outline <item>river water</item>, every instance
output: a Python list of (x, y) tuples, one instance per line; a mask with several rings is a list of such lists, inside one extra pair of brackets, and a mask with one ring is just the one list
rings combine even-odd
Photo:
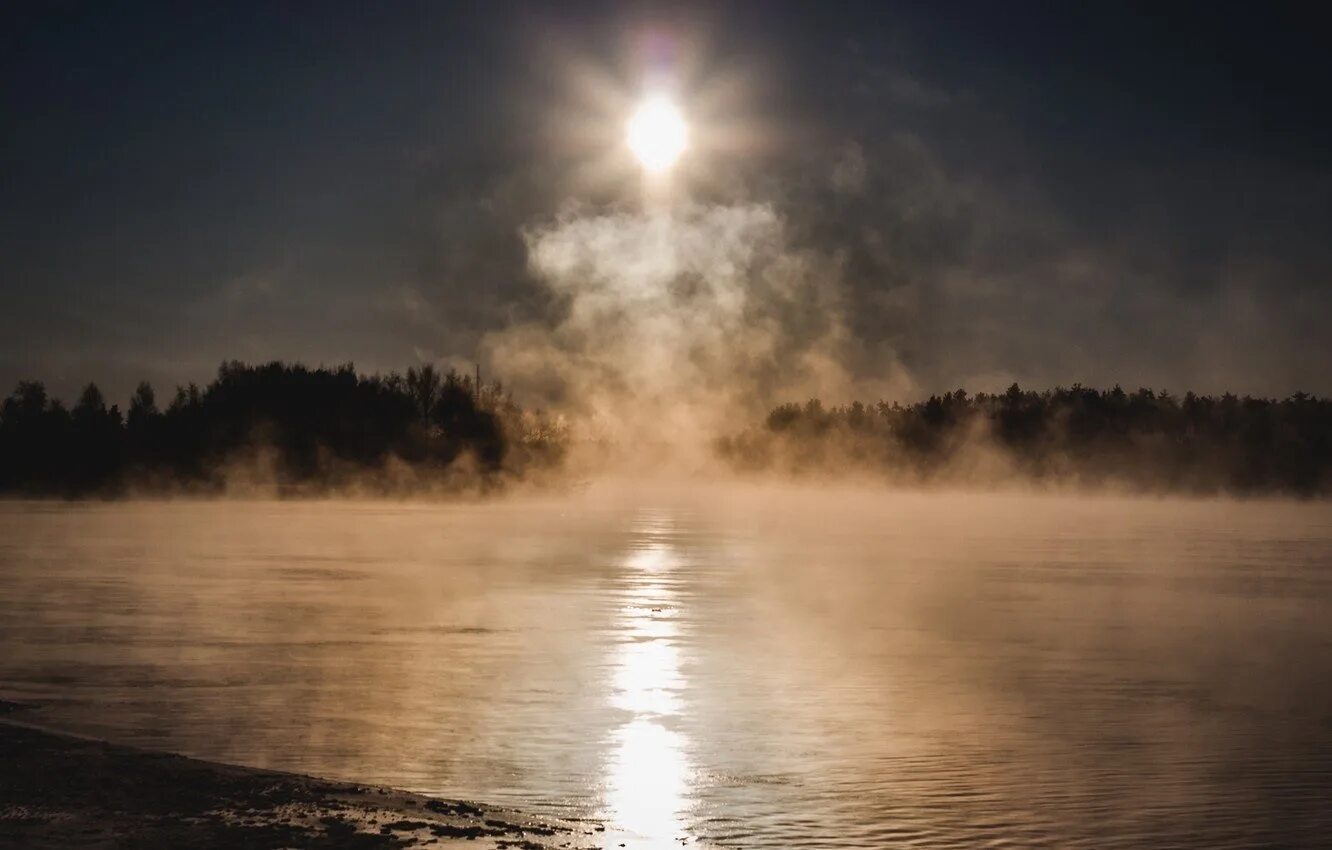
[(880, 492), (855, 489), (596, 485), (581, 494), (461, 505), (341, 502), (0, 503), (0, 696), (40, 702), (37, 720), (53, 727), (208, 758), (606, 820), (606, 847), (924, 847), (1198, 847), (1315, 846), (1332, 834), (1332, 513), (1328, 504)]

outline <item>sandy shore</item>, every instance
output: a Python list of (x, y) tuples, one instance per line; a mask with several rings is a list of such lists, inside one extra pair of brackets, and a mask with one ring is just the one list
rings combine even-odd
[(471, 848), (517, 848), (535, 850), (601, 847), (601, 826), (595, 823), (553, 821), (458, 801), (445, 801), (394, 790), (220, 764), (59, 734), (14, 723), (23, 714), (14, 703), (0, 705), (0, 846), (32, 848), (366, 848), (441, 847), (462, 843)]

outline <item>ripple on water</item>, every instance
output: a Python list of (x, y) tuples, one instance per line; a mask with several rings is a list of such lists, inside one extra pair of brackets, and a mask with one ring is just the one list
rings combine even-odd
[(178, 504), (40, 510), (0, 505), (0, 687), (51, 701), (43, 717), (58, 726), (213, 758), (608, 820), (607, 845), (745, 847), (1192, 847), (1315, 846), (1332, 831), (1332, 605), (1332, 524), (1326, 506), (885, 494), (827, 492), (715, 500), (695, 492), (580, 504), (513, 502), (477, 507)]

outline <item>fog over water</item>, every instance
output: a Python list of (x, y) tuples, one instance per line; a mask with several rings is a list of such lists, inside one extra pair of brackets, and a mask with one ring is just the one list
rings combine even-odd
[[(600, 848), (1309, 847), (1332, 836), (1332, 244), (1332, 63), (1311, 16), (1244, 8), (978, 4), (654, 3), (248, 4), (29, 5), (7, 27), (1, 163), (0, 244), (13, 294), (0, 299), (0, 489), (0, 698), (33, 705), (4, 718), (169, 752), (594, 820)], [(0, 818), (37, 819), (1, 798)]]
[(460, 504), (331, 501), (247, 502), (0, 503), (0, 695), (42, 703), (37, 720), (55, 727), (192, 755), (605, 819), (604, 846), (814, 847), (1113, 846), (1313, 846), (1332, 828), (1325, 803), (1332, 789), (1332, 507), (1322, 503), (893, 492), (880, 489), (601, 483), (575, 495)]

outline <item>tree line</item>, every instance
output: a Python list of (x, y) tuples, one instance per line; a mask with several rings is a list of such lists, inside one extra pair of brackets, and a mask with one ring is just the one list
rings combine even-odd
[[(0, 492), (20, 495), (111, 496), (128, 492), (221, 492), (241, 473), (287, 493), (318, 493), (349, 487), (386, 492), (497, 486), (511, 477), (556, 472), (571, 442), (563, 422), (520, 408), (497, 381), (481, 387), (469, 376), (425, 366), (387, 375), (359, 375), (352, 365), (314, 368), (278, 362), (256, 365), (224, 362), (212, 383), (179, 387), (164, 405), (148, 383), (140, 383), (123, 412), (90, 383), (71, 409), (49, 395), (41, 382), (23, 381), (0, 405)], [(1153, 491), (1325, 494), (1332, 492), (1332, 401), (1298, 393), (1281, 400), (1245, 396), (1091, 389), (1078, 385), (1035, 393), (1014, 385), (1001, 394), (950, 392), (913, 404), (888, 403), (826, 406), (819, 400), (778, 405), (761, 422), (716, 441), (719, 456), (734, 468), (802, 474), (866, 474), (903, 483), (977, 484), (1012, 479)]]
[(761, 423), (718, 441), (721, 456), (742, 470), (778, 470), (800, 474), (860, 472), (909, 482), (976, 483), (1010, 478), (1091, 486), (1123, 487), (1140, 491), (1325, 494), (1332, 490), (1332, 401), (1298, 393), (1281, 400), (1226, 394), (1215, 396), (1114, 388), (1102, 391), (1077, 385), (1040, 392), (1024, 391), (1015, 383), (1005, 393), (969, 395), (961, 389), (909, 405), (885, 402), (826, 407), (818, 400), (779, 405)]
[(31, 495), (114, 495), (131, 490), (217, 492), (226, 488), (230, 475), (240, 466), (282, 491), (316, 492), (352, 485), (388, 490), (432, 487), (442, 482), (489, 486), (506, 476), (557, 465), (565, 447), (561, 424), (519, 408), (498, 382), (478, 386), (470, 377), (425, 366), (387, 375), (359, 375), (351, 364), (326, 369), (278, 362), (254, 365), (233, 361), (222, 364), (214, 380), (202, 388), (192, 383), (178, 388), (164, 406), (149, 383), (139, 383), (125, 412), (107, 402), (95, 383), (87, 385), (72, 409), (50, 396), (41, 382), (24, 380), (0, 406), (0, 492)]

